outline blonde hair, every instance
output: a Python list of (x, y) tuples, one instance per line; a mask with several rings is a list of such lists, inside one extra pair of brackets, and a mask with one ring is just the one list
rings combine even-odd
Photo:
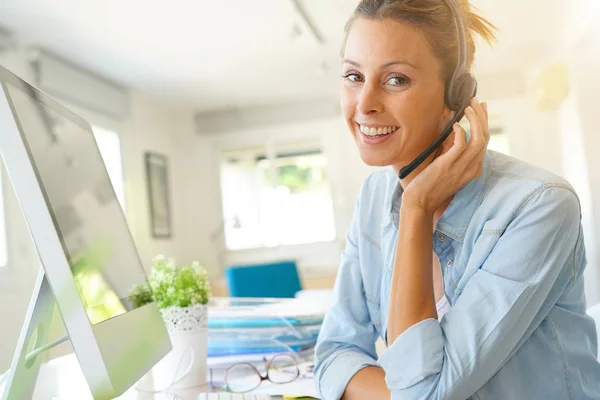
[[(345, 35), (342, 52), (350, 29), (354, 21), (359, 18), (378, 20), (389, 18), (413, 25), (423, 33), (435, 57), (442, 63), (442, 77), (446, 83), (452, 75), (457, 64), (458, 40), (451, 10), (445, 0), (361, 0), (345, 27)], [(455, 1), (464, 25), (467, 48), (467, 56), (466, 69), (470, 71), (474, 60), (475, 52), (475, 45), (472, 34), (477, 34), (490, 44), (496, 39), (494, 32), (498, 29), (491, 22), (472, 11), (472, 7), (468, 0), (448, 0)]]

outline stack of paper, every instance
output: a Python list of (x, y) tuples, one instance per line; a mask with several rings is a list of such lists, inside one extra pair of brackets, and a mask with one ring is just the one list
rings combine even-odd
[(208, 353), (210, 357), (245, 354), (296, 351), (315, 345), (324, 317), (324, 311), (317, 309), (313, 303), (298, 299), (217, 299), (212, 301), (209, 307), (209, 324)]

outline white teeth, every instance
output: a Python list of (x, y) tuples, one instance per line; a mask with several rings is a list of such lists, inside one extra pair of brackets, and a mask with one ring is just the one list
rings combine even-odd
[(383, 127), (377, 128), (371, 128), (360, 125), (360, 129), (363, 134), (370, 136), (375, 136), (384, 135), (388, 134), (397, 130), (397, 127), (389, 126), (390, 127), (381, 128)]

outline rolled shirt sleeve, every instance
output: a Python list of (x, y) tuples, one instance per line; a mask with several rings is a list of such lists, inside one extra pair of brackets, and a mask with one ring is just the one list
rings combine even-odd
[(346, 247), (342, 255), (340, 267), (334, 288), (332, 305), (328, 311), (321, 328), (315, 351), (315, 381), (317, 389), (323, 399), (330, 400), (340, 399), (352, 377), (359, 371), (368, 366), (378, 366), (375, 345), (377, 333), (369, 315), (364, 293), (359, 261), (357, 239), (359, 230), (358, 221), (358, 211), (359, 203), (358, 198), (355, 214), (347, 234)]
[(386, 373), (386, 381), (394, 399), (428, 399), (463, 400), (470, 397), (488, 381), (522, 345), (545, 317), (574, 277), (574, 255), (577, 242), (581, 240), (580, 211), (578, 198), (568, 187), (544, 186), (525, 201), (517, 210), (517, 214), (500, 237), (488, 257), (468, 281), (456, 303), (440, 322), (430, 319), (419, 322), (401, 334), (381, 356), (378, 361)]
[[(392, 345), (389, 349), (382, 354), (378, 361), (386, 372), (386, 382), (389, 388), (406, 388), (414, 385), (430, 376), (437, 374), (442, 368), (444, 352), (444, 341), (442, 328), (436, 319), (426, 319), (414, 325), (405, 331)], [(405, 368), (410, 373), (398, 373)]]
[(355, 349), (347, 348), (348, 349), (339, 350), (323, 363), (319, 370), (319, 375), (317, 379), (317, 388), (323, 399), (340, 399), (352, 377), (358, 372), (364, 368), (370, 366), (378, 366), (376, 360), (371, 356)]

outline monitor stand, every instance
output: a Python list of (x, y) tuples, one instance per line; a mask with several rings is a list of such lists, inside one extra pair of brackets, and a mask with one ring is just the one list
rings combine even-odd
[(56, 300), (46, 277), (44, 270), (41, 266), (36, 279), (28, 309), (14, 354), (10, 369), (5, 377), (4, 391), (0, 393), (0, 400), (11, 400), (32, 399), (40, 367), (44, 358), (42, 353), (70, 339), (68, 335), (50, 343), (46, 343)]

